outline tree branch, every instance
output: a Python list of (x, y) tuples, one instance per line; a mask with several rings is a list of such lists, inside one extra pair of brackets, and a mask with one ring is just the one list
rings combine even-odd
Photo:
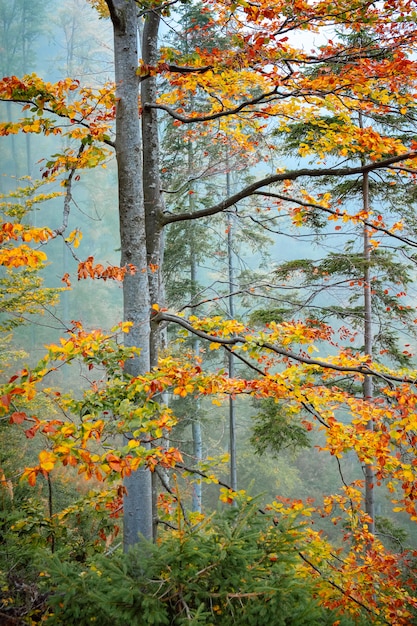
[[(162, 4), (159, 4), (156, 8), (156, 6), (149, 8), (144, 9), (139, 12), (138, 14), (138, 18), (144, 17), (145, 16), (151, 12), (153, 12), (157, 11), (161, 13), (168, 8), (178, 3), (181, 0), (171, 0), (173, 1), (168, 1)], [(138, 5), (138, 7), (144, 4), (138, 0), (135, 0)]]
[[(334, 210), (329, 207), (325, 207), (321, 205), (300, 200), (280, 194), (271, 192), (261, 192), (256, 192), (252, 195), (257, 195), (279, 199), (302, 206), (316, 209), (338, 217), (342, 217), (349, 214), (346, 213), (341, 213)], [(417, 247), (417, 241), (408, 238), (397, 234), (382, 226), (361, 218), (358, 220), (373, 230), (382, 232), (412, 247)], [(398, 170), (399, 168), (392, 168)]]
[[(183, 74), (196, 73), (204, 73), (212, 69), (215, 66), (211, 65), (200, 67), (184, 66), (180, 66), (173, 64), (168, 64), (168, 68), (170, 72)], [(144, 105), (147, 106), (153, 106), (151, 105)]]
[[(38, 108), (36, 101), (28, 99), (27, 100), (23, 99), (10, 100), (9, 98), (0, 98), (0, 102), (12, 102), (16, 104), (25, 105), (30, 104)], [(70, 119), (69, 115), (61, 113), (48, 106), (44, 106), (43, 111), (65, 119)], [(74, 122), (71, 126), (77, 125), (85, 128), (90, 129), (89, 123), (81, 119), (74, 118)], [(101, 139), (100, 141), (104, 144), (109, 146), (114, 149), (116, 143), (109, 139)]]
[[(190, 523), (188, 519), (186, 511), (182, 502), (179, 498), (177, 494), (171, 489), (168, 483), (165, 479), (163, 475), (159, 470), (158, 467), (155, 467), (154, 470), (158, 477), (161, 483), (164, 488), (174, 499), (176, 501), (182, 512), (183, 518), (185, 523), (190, 527)], [(160, 523), (160, 520), (157, 521)]]
[[(328, 429), (330, 428), (328, 424), (325, 421), (318, 413), (312, 405), (306, 400), (300, 402), (304, 409), (311, 415), (321, 424)], [(224, 346), (227, 351), (250, 368), (258, 373), (265, 378), (266, 375), (264, 371), (263, 371), (241, 355), (235, 352), (233, 352), (229, 346)], [(289, 388), (290, 393), (293, 389)]]
[[(74, 175), (77, 170), (77, 167), (72, 167), (68, 176), (65, 181), (65, 185), (66, 191), (64, 201), (63, 220), (61, 226), (57, 228), (53, 231), (53, 237), (62, 236), (68, 227), (68, 223), (72, 198), (72, 183)], [(81, 144), (77, 156), (78, 160), (85, 148), (85, 144)]]
[[(234, 108), (204, 116), (192, 117), (183, 116), (170, 107), (166, 105), (155, 103), (145, 103), (144, 107), (154, 108), (166, 111), (170, 116), (179, 121), (186, 124), (189, 123), (204, 122), (214, 120), (227, 115), (233, 115), (242, 111), (246, 107), (253, 106), (265, 101), (267, 98), (271, 98), (278, 94), (278, 87), (275, 87), (271, 92), (265, 93), (251, 100), (244, 101), (239, 105)], [(201, 70), (202, 71), (207, 71), (212, 68), (208, 67)], [(173, 71), (180, 71), (178, 69)]]
[[(397, 382), (416, 384), (417, 378), (402, 377), (387, 373), (381, 373), (373, 369), (366, 364), (356, 365), (358, 366), (340, 365), (319, 359), (315, 359), (286, 350), (278, 345), (264, 341), (251, 340), (250, 344), (259, 348), (269, 350), (280, 356), (308, 365), (341, 372), (345, 373), (360, 374), (365, 376), (370, 375), (380, 378), (386, 383)], [(195, 328), (186, 320), (176, 315), (161, 311), (153, 317), (153, 321), (158, 322), (166, 321), (174, 323), (182, 327), (191, 333), (205, 340), (225, 346), (243, 345), (249, 343), (247, 339), (238, 335), (228, 338), (216, 336)]]
[(111, 20), (114, 26), (116, 26), (120, 29), (122, 29), (122, 18), (119, 10), (117, 6), (116, 7), (117, 1), (118, 0), (105, 0), (108, 7), (109, 12)]
[(326, 168), (314, 169), (306, 168), (282, 172), (266, 177), (243, 188), (243, 189), (215, 205), (197, 211), (178, 214), (169, 214), (165, 213), (162, 219), (164, 225), (180, 221), (185, 221), (213, 215), (224, 211), (244, 199), (253, 195), (263, 187), (285, 181), (296, 180), (303, 177), (316, 178), (324, 176), (337, 177), (343, 177), (361, 174), (385, 168), (389, 168), (393, 165), (402, 161), (415, 159), (417, 156), (417, 151), (411, 151), (402, 155), (398, 155), (376, 162), (372, 162), (362, 166), (339, 168)]

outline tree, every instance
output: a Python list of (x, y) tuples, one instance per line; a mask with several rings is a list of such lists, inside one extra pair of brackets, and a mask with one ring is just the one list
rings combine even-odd
[(1, 323), (0, 328), (4, 332), (28, 321), (33, 314), (43, 314), (45, 306), (56, 304), (60, 290), (43, 287), (42, 273), (47, 256), (43, 251), (31, 248), (28, 243), (43, 244), (51, 235), (50, 229), (32, 227), (29, 223), (30, 215), (34, 206), (39, 205), (57, 195), (56, 193), (46, 194), (42, 193), (42, 183), (34, 183), (20, 186), (11, 194), (0, 195), (1, 201), (1, 213), (0, 262), (5, 270), (0, 280), (2, 291), (0, 301)]

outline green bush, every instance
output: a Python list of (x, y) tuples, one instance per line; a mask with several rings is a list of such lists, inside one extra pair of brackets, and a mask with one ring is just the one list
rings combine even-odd
[[(197, 527), (167, 533), (158, 545), (142, 543), (126, 555), (120, 553), (110, 556), (98, 555), (87, 564), (62, 563), (55, 557), (47, 568), (49, 575), (43, 582), (49, 594), (50, 613), (45, 623), (51, 625), (82, 626), (95, 623), (105, 626), (181, 626), (185, 625), (226, 626), (324, 626), (333, 624), (337, 616), (321, 608), (314, 598), (310, 582), (296, 576), (296, 566), (299, 558), (294, 543), (295, 532), (276, 525), (268, 515), (262, 515), (254, 504), (245, 503), (224, 513), (216, 513)], [(353, 623), (342, 618), (340, 626)]]

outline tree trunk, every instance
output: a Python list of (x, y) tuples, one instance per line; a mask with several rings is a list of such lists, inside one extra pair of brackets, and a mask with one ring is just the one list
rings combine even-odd
[[(195, 413), (192, 417), (193, 460), (196, 465), (202, 460), (203, 447), (201, 423), (200, 419), (201, 405), (200, 399), (196, 396), (194, 400)], [(195, 223), (191, 222), (190, 225), (190, 270), (191, 288), (190, 299), (192, 303), (195, 301), (197, 280), (196, 240), (195, 233)], [(202, 513), (202, 480), (196, 476), (193, 484), (192, 501), (192, 511)], [(200, 345), (198, 335), (192, 335), (192, 348), (195, 355), (199, 355)], [(189, 202), (191, 210), (193, 210), (193, 196), (189, 194)], [(189, 157), (191, 147), (189, 143)]]
[[(369, 240), (369, 231), (365, 224), (363, 237), (364, 249), (363, 253), (365, 262), (364, 281), (364, 346), (365, 354), (372, 356), (373, 347), (372, 328), (372, 291), (370, 269), (371, 252)], [(371, 533), (375, 533), (375, 500), (374, 496), (375, 478), (374, 471), (372, 465), (367, 464), (365, 467), (365, 511), (373, 521), (369, 525), (369, 529)], [(362, 189), (363, 193), (363, 207), (365, 211), (369, 211), (369, 173), (363, 175)], [(367, 401), (371, 401), (373, 397), (373, 381), (371, 376), (365, 376), (363, 387), (364, 399)], [(368, 430), (374, 430), (373, 422), (370, 420), (367, 425)]]
[[(121, 247), (121, 265), (132, 264), (137, 268), (134, 275), (126, 274), (123, 284), (124, 319), (133, 322), (133, 327), (126, 340), (126, 344), (140, 348), (140, 356), (127, 362), (126, 371), (134, 377), (150, 370), (150, 303), (147, 265), (145, 219), (141, 183), (142, 173), (140, 123), (138, 104), (138, 93), (137, 14), (137, 4), (132, 0), (107, 0), (114, 29), (114, 39), (115, 71), (117, 106), (116, 119), (116, 154), (118, 170), (119, 209)], [(146, 468), (141, 468), (125, 479), (127, 494), (124, 501), (124, 547), (125, 551), (139, 540), (140, 536), (152, 540), (152, 493), (151, 472)]]
[[(237, 492), (237, 462), (236, 439), (236, 425), (235, 402), (231, 395), (229, 398), (229, 440), (230, 462), (230, 485), (233, 490)], [(234, 288), (233, 243), (233, 218), (228, 212), (227, 217), (227, 246), (228, 260), (229, 310), (229, 318), (233, 320), (235, 315), (234, 308), (234, 298), (233, 294)], [(234, 362), (234, 356), (231, 350), (228, 354), (229, 377), (233, 379), (235, 375)], [(226, 154), (227, 171), (226, 174), (226, 183), (227, 197), (231, 195), (229, 164), (228, 154)]]
[[(364, 281), (363, 295), (364, 299), (364, 350), (366, 354), (372, 357), (373, 347), (372, 322), (372, 291), (370, 266), (371, 256), (371, 249), (369, 239), (369, 228), (364, 224), (363, 235)], [(366, 464), (364, 469), (365, 477), (365, 511), (372, 520), (369, 525), (369, 531), (374, 534), (375, 532), (375, 498), (374, 494), (375, 480), (374, 471), (372, 465)], [(362, 179), (362, 208), (367, 214), (370, 210), (369, 193), (369, 172), (364, 172)], [(366, 401), (372, 401), (374, 393), (372, 376), (365, 376), (363, 387), (363, 396)], [(359, 127), (364, 128), (362, 113), (359, 113)], [(367, 429), (372, 431), (375, 428), (371, 419), (367, 425)]]
[[(162, 281), (163, 243), (162, 217), (164, 209), (160, 180), (160, 160), (158, 114), (157, 110), (146, 105), (156, 103), (157, 89), (155, 76), (151, 75), (141, 82), (143, 171), (142, 175), (146, 236), (148, 275), (151, 304), (157, 303), (164, 307), (165, 296)], [(156, 65), (158, 58), (158, 37), (160, 21), (160, 14), (156, 11), (149, 11), (146, 16), (141, 34), (141, 48), (142, 62), (151, 68)], [(150, 334), (150, 366), (155, 367), (158, 362), (158, 354), (165, 336), (157, 323), (151, 323)], [(155, 540), (157, 533), (157, 499), (160, 487), (160, 480), (155, 472), (152, 477), (153, 487), (153, 535)], [(165, 474), (165, 481), (169, 482), (169, 474), (163, 470)], [(162, 400), (166, 405), (169, 398), (163, 396)], [(161, 445), (169, 446), (166, 438)]]
[[(143, 191), (146, 229), (147, 255), (151, 304), (157, 303), (163, 306), (164, 296), (161, 281), (161, 269), (163, 260), (162, 235), (162, 218), (164, 207), (160, 182), (160, 159), (157, 110), (146, 105), (155, 104), (157, 91), (156, 80), (155, 76), (150, 76), (141, 83), (142, 121), (143, 173)], [(142, 60), (145, 65), (152, 67), (156, 65), (158, 58), (158, 36), (160, 20), (159, 13), (150, 11), (146, 16), (142, 36)], [(151, 366), (156, 366), (158, 358), (158, 350), (160, 342), (160, 333), (157, 325), (152, 325), (150, 348)]]

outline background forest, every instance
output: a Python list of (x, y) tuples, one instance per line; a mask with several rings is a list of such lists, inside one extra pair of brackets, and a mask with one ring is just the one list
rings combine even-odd
[(416, 120), (415, 3), (392, 0), (378, 4), (349, 0), (302, 2), (160, 2), (63, 0), (53, 11), (39, 0), (0, 0), (0, 167), (0, 283), (0, 623), (9, 624), (304, 625), (417, 624), (416, 396)]

